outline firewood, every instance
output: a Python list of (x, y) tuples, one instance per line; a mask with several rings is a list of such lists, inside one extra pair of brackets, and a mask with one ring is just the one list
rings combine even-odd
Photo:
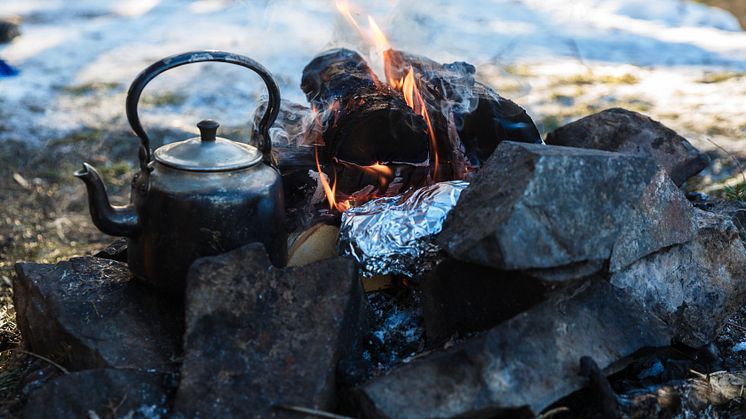
[(337, 255), (336, 248), (336, 244), (339, 231), (338, 227), (325, 224), (317, 224), (300, 233), (290, 247), (288, 261), (288, 266), (303, 266), (313, 262), (330, 258)]
[(424, 119), (408, 107), (401, 94), (379, 80), (362, 57), (354, 51), (343, 49), (334, 49), (317, 56), (304, 68), (301, 87), (310, 103), (320, 114), (327, 157), (360, 166), (379, 164), (401, 163), (426, 166), (430, 158), (427, 128)]
[(463, 62), (440, 64), (428, 58), (395, 50), (389, 50), (385, 53), (391, 64), (391, 74), (396, 78), (404, 78), (411, 67), (413, 68), (430, 113), (437, 115), (450, 108), (459, 140), (471, 165), (478, 167), (489, 157), (501, 141), (506, 140), (533, 143), (541, 143), (541, 137), (533, 121), (524, 109), (512, 101), (501, 96), (488, 86), (475, 80), (475, 68), (470, 64)]

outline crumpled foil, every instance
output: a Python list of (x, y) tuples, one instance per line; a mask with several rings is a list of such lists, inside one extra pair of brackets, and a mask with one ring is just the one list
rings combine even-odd
[(465, 181), (448, 181), (434, 184), (400, 196), (380, 198), (369, 201), (361, 206), (349, 209), (342, 214), (338, 248), (338, 254), (353, 256), (361, 266), (361, 274), (366, 277), (391, 274), (415, 277), (430, 269), (436, 260), (440, 249), (433, 239), (441, 230), (444, 221), (448, 213), (456, 204), (462, 191), (470, 184)]

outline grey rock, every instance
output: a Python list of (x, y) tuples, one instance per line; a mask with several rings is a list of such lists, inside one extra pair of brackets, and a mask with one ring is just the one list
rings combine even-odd
[(356, 395), (363, 418), (424, 418), (489, 417), (508, 414), (536, 415), (557, 400), (583, 387), (586, 383), (579, 374), (580, 359), (584, 356), (591, 356), (606, 373), (614, 373), (621, 360), (644, 347), (657, 347), (669, 344), (672, 331), (655, 316), (647, 316), (640, 305), (603, 280), (593, 280), (573, 289), (563, 292), (501, 324), (485, 334), (467, 341), (455, 349), (427, 356), (370, 381), (357, 389)]
[(611, 277), (611, 283), (638, 301), (649, 311), (669, 324), (676, 332), (676, 340), (692, 347), (699, 347), (712, 342), (719, 332), (726, 317), (740, 307), (746, 296), (746, 250), (739, 236), (739, 231), (730, 219), (724, 216), (697, 210), (698, 232), (696, 238), (687, 243), (663, 249), (636, 262)]
[(158, 294), (147, 286), (135, 281), (125, 264), (96, 257), (81, 257), (54, 264), (21, 263), (16, 265), (16, 275), (13, 279), (14, 303), (17, 315), (17, 323), (27, 348), (35, 353), (52, 358), (71, 370), (116, 367), (170, 369), (181, 350), (181, 337), (183, 329), (182, 310), (180, 304)]
[(83, 418), (109, 418), (154, 419), (167, 417), (169, 400), (173, 392), (173, 377), (169, 374), (156, 373), (137, 370), (97, 369), (72, 373), (57, 378), (32, 394), (27, 402), (23, 418), (32, 419)]
[[(502, 142), (485, 166), (476, 176), (446, 220), (438, 242), (455, 259), (505, 270), (542, 270), (560, 268), (562, 274), (555, 277), (565, 280), (585, 276), (600, 268), (608, 261), (610, 271), (616, 271), (661, 248), (688, 241), (694, 234), (693, 208), (682, 194), (652, 160), (638, 156), (587, 149), (508, 142)], [(545, 271), (540, 277), (551, 277)]]
[(218, 256), (201, 258), (193, 263), (187, 278), (185, 356), (175, 407), (177, 412), (187, 417), (295, 417), (292, 413), (272, 408), (277, 404), (297, 405), (329, 411), (335, 407), (335, 373), (337, 362), (356, 339), (358, 314), (363, 297), (354, 262), (343, 258), (329, 259), (297, 268), (278, 269), (272, 266), (263, 247), (255, 243)]
[(738, 229), (741, 240), (746, 243), (746, 202), (730, 200), (709, 199), (704, 202), (699, 202), (695, 203), (696, 207), (709, 212), (722, 215), (731, 220)]
[(547, 135), (546, 142), (548, 144), (638, 154), (651, 157), (666, 171), (675, 184), (679, 186), (690, 177), (695, 175), (709, 165), (709, 158), (691, 145), (688, 141), (660, 123), (639, 113), (619, 108), (613, 108), (586, 117), (556, 129)]
[(421, 281), (423, 299), (422, 307), (428, 346), (440, 344), (454, 336), (462, 337), (472, 333), (489, 329), (543, 301), (548, 295), (550, 288), (543, 282), (516, 272), (508, 272), (461, 262), (448, 258), (442, 262)]

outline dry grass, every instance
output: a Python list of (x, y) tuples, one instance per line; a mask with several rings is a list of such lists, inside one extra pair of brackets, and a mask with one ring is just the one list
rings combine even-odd
[(110, 144), (115, 140), (102, 139), (99, 132), (80, 131), (63, 138), (40, 151), (29, 150), (22, 144), (0, 140), (0, 195), (3, 203), (0, 207), (0, 417), (12, 417), (19, 402), (18, 390), (29, 364), (29, 356), (19, 350), (21, 337), (16, 325), (11, 286), (15, 263), (21, 261), (52, 263), (77, 255), (89, 254), (111, 240), (96, 230), (87, 213), (86, 195), (82, 183), (73, 177), (72, 173), (80, 161), (93, 159), (100, 168), (117, 200), (123, 201), (130, 178), (129, 167), (116, 148)]

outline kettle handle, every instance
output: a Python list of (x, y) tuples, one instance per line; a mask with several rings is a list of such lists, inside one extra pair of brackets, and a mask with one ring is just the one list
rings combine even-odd
[(126, 99), (126, 113), (130, 126), (141, 141), (139, 156), (141, 169), (147, 170), (147, 166), (151, 159), (150, 139), (142, 127), (138, 113), (138, 105), (141, 94), (146, 85), (157, 76), (166, 71), (183, 65), (200, 62), (224, 62), (238, 65), (251, 69), (260, 76), (266, 85), (269, 95), (267, 108), (252, 136), (256, 139), (258, 147), (263, 154), (264, 162), (271, 162), (271, 140), (269, 134), (269, 127), (274, 123), (280, 108), (280, 91), (268, 70), (254, 60), (245, 56), (222, 51), (208, 50), (210, 51), (195, 51), (169, 56), (158, 61), (148, 67), (137, 76), (130, 86)]

